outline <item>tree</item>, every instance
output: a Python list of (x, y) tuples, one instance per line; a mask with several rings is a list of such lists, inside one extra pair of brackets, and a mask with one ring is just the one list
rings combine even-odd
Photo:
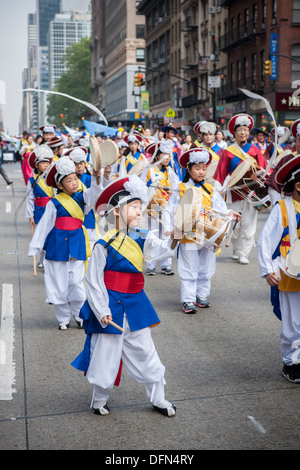
[[(68, 70), (63, 73), (57, 82), (56, 86), (53, 91), (67, 94), (87, 102), (91, 102), (91, 62), (90, 39), (84, 37), (79, 43), (75, 43), (67, 49), (64, 62)], [(57, 95), (49, 95), (48, 107), (47, 111), (49, 122), (55, 123), (58, 127), (65, 123), (70, 127), (74, 126), (76, 127), (81, 115), (87, 112), (86, 107), (68, 98)]]

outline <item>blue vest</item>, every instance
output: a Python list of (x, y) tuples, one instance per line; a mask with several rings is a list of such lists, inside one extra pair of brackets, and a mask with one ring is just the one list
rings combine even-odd
[[(119, 292), (107, 289), (109, 300), (109, 305), (114, 323), (121, 325), (123, 324), (123, 318), (125, 313), (129, 324), (130, 330), (134, 331), (161, 323), (151, 303), (143, 290), (141, 292), (132, 294)], [(96, 333), (105, 334), (123, 334), (118, 330), (109, 324), (103, 329), (95, 316), (87, 300), (81, 309), (80, 316), (83, 320), (83, 327), (87, 335), (84, 350), (71, 364), (76, 368), (86, 372), (88, 368), (90, 357), (90, 345), (91, 335)], [(128, 260), (112, 247), (108, 245), (107, 250), (107, 261), (104, 271), (108, 270), (112, 271), (137, 273), (139, 271)], [(148, 231), (131, 231), (128, 236), (134, 239), (143, 251), (145, 241)], [(96, 242), (106, 247), (106, 240), (100, 239)]]
[[(34, 177), (30, 177), (29, 180), (33, 188), (33, 190), (34, 198), (43, 197), (49, 197), (49, 195), (45, 193), (45, 191), (40, 187), (38, 183), (36, 184), (35, 185), (36, 180)], [(46, 206), (43, 207), (37, 206), (35, 202), (34, 203), (34, 214), (33, 216), (35, 224), (38, 224), (45, 211), (46, 207)]]
[[(85, 261), (87, 259), (86, 252), (86, 242), (84, 232), (82, 228), (80, 228), (73, 230), (61, 230), (54, 227), (47, 236), (43, 248), (46, 252), (45, 257), (47, 260), (56, 261), (69, 261), (70, 257)], [(69, 213), (55, 197), (48, 203), (52, 202), (55, 206), (57, 211), (57, 217), (71, 217), (70, 213)], [(74, 196), (73, 196), (84, 212), (84, 207), (83, 192), (76, 192)]]
[[(85, 216), (85, 219), (83, 225), (88, 229), (95, 229), (96, 223), (95, 213), (93, 209), (91, 209), (89, 213)], [(86, 188), (90, 188), (92, 179), (92, 176), (85, 173), (83, 173), (79, 178), (86, 187)]]

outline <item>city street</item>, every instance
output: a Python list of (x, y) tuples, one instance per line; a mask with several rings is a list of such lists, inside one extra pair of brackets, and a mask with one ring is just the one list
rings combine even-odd
[[(177, 406), (176, 417), (167, 418), (157, 413), (148, 402), (144, 386), (136, 383), (123, 371), (120, 386), (113, 389), (109, 401), (111, 412), (109, 416), (97, 416), (90, 411), (91, 388), (84, 375), (69, 365), (84, 347), (85, 335), (73, 322), (67, 331), (59, 331), (52, 306), (46, 304), (42, 269), (34, 277), (32, 259), (26, 256), (31, 235), (29, 224), (25, 218), (25, 198), (26, 190), (19, 163), (4, 164), (8, 176), (15, 182), (7, 188), (4, 179), (0, 181), (0, 270), (1, 307), (0, 344), (0, 450), (102, 450), (103, 459), (108, 451), (114, 451), (115, 456), (122, 455), (121, 451), (158, 451), (193, 455), (200, 450), (295, 450), (299, 448), (299, 387), (286, 381), (281, 374), (280, 323), (271, 310), (269, 286), (259, 276), (256, 248), (252, 249), (249, 266), (241, 265), (231, 259), (231, 249), (224, 246), (217, 260), (217, 271), (212, 281), (211, 306), (192, 315), (183, 314), (180, 301), (180, 282), (174, 258), (175, 276), (158, 275), (146, 278), (146, 291), (161, 320), (161, 324), (151, 331), (161, 359), (166, 368), (166, 398)], [(268, 215), (260, 214), (257, 236)]]

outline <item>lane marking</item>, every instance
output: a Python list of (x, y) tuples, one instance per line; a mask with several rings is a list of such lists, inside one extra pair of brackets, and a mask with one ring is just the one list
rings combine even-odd
[(12, 206), (10, 201), (6, 201), (6, 208), (5, 212), (7, 213), (11, 213)]
[(262, 425), (252, 416), (248, 416), (248, 417), (250, 420), (258, 430), (260, 432), (264, 434), (266, 433), (266, 431)]
[(13, 296), (13, 288), (12, 284), (2, 284), (2, 305), (1, 312), (0, 335), (0, 400), (12, 400), (13, 398), (12, 394), (15, 392), (13, 386), (15, 379), (15, 364), (13, 360), (14, 330)]

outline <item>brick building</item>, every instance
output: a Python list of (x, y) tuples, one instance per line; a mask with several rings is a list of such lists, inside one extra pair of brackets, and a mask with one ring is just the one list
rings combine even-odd
[[(226, 103), (228, 114), (244, 111), (252, 115), (255, 119), (256, 126), (265, 125), (269, 128), (273, 125), (262, 101), (255, 101), (247, 98), (238, 88), (245, 88), (263, 96), (269, 100), (273, 110), (276, 111), (276, 119), (279, 124), (289, 126), (294, 119), (299, 118), (300, 106), (297, 99), (292, 98), (293, 91), (292, 81), (300, 79), (300, 64), (290, 58), (300, 59), (300, 2), (296, 0), (263, 0), (259, 1), (247, 0), (242, 1), (234, 0), (225, 0), (220, 3), (228, 9), (228, 24), (226, 33), (220, 38), (220, 49), (227, 54), (227, 83), (221, 87), (218, 98)], [(265, 75), (264, 65), (272, 51), (277, 51), (278, 57), (272, 56), (272, 77)]]

